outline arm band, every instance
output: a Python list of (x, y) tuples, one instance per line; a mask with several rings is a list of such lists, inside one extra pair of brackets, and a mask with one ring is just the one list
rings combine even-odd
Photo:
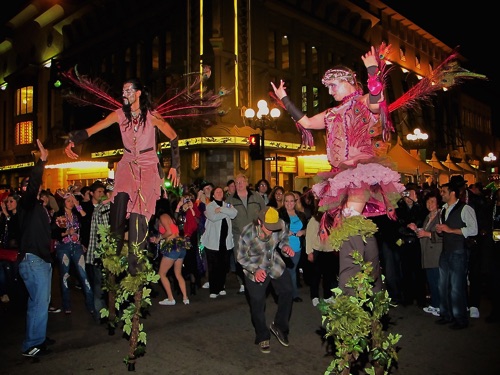
[(82, 206), (81, 205), (77, 205), (76, 208), (78, 212), (82, 211)]
[(172, 140), (170, 140), (171, 159), (171, 167), (176, 169), (179, 175), (180, 163), (180, 156), (178, 142), (178, 138), (177, 136)]
[(367, 82), (369, 91), (369, 104), (377, 104), (381, 98), (382, 95), (383, 85), (380, 79), (380, 72), (377, 66), (371, 66), (367, 68), (369, 78)]
[(281, 100), (285, 107), (287, 111), (290, 115), (294, 121), (298, 122), (303, 116), (304, 118), (304, 113), (300, 110), (293, 104), (288, 96), (284, 96)]
[(72, 142), (76, 145), (81, 143), (85, 141), (85, 140), (89, 138), (88, 134), (86, 130), (75, 130), (77, 131), (73, 131), (69, 132), (68, 137), (68, 143), (71, 142)]

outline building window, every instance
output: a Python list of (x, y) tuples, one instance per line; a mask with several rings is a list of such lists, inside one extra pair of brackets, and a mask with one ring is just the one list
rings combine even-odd
[(305, 85), (303, 85), (301, 89), (302, 96), (301, 103), (302, 103), (301, 106), (302, 112), (307, 113), (308, 106), (307, 99), (307, 86)]
[(306, 46), (304, 42), (300, 42), (300, 65), (301, 75), (302, 77), (306, 77), (307, 75), (307, 61)]
[(270, 31), (268, 34), (268, 62), (271, 67), (276, 67), (276, 44), (275, 39), (276, 41), (276, 36), (274, 31)]
[(33, 86), (28, 86), (21, 88), (16, 91), (16, 116), (23, 115), (33, 113)]
[(290, 66), (290, 60), (289, 41), (287, 35), (283, 36), (281, 40), (282, 40), (282, 70), (289, 70)]
[(33, 133), (33, 121), (25, 121), (17, 123), (16, 122), (15, 135), (15, 144), (18, 145), (24, 145), (31, 144), (34, 142)]

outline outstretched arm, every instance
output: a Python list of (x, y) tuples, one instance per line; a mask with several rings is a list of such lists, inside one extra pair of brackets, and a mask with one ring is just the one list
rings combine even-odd
[(73, 131), (68, 134), (68, 143), (65, 149), (65, 152), (67, 156), (73, 159), (77, 159), (79, 156), (71, 149), (76, 145), (81, 143), (94, 134), (106, 128), (107, 128), (113, 124), (118, 122), (118, 116), (115, 110), (114, 112), (110, 113), (106, 118), (98, 122), (89, 128), (82, 130)]
[(294, 121), (298, 122), (303, 128), (308, 129), (324, 129), (324, 118), (325, 112), (320, 113), (310, 118), (307, 116), (298, 108), (292, 103), (286, 92), (285, 84), (283, 80), (280, 80), (280, 85), (277, 87), (272, 81), (271, 84), (275, 94), (283, 103), (288, 113), (290, 114)]

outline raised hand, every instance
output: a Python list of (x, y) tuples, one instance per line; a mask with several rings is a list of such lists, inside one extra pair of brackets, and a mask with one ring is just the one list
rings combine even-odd
[(67, 156), (73, 159), (77, 159), (79, 156), (79, 155), (75, 153), (72, 149), (74, 147), (74, 143), (73, 142), (69, 142), (67, 146), (65, 148), (65, 150), (64, 150)]
[(271, 85), (276, 95), (280, 100), (284, 97), (287, 96), (286, 89), (286, 87), (283, 80), (280, 80), (280, 86), (278, 87), (277, 88), (273, 82), (271, 82)]
[(378, 66), (377, 56), (374, 45), (372, 46), (370, 51), (369, 51), (361, 57), (366, 68), (367, 67), (374, 66)]
[(42, 143), (39, 139), (37, 139), (37, 143), (40, 153), (40, 158), (42, 161), (46, 161), (49, 153), (47, 149), (45, 149)]

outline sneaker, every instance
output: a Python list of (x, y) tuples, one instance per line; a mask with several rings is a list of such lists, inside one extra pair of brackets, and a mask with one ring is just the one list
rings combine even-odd
[(60, 313), (62, 311), (61, 308), (57, 308), (53, 306), (49, 306), (48, 312), (51, 313)]
[(37, 346), (33, 346), (21, 354), (24, 356), (29, 357), (41, 357), (50, 354), (52, 351), (41, 345)]
[(225, 296), (227, 294), (225, 290), (221, 290), (219, 293), (220, 296)]
[(332, 297), (334, 296), (330, 297), (324, 300), (326, 304), (327, 303), (332, 303), (334, 301), (334, 297)]
[(244, 285), (240, 285), (240, 287), (238, 293), (239, 294), (244, 294), (245, 292), (245, 287)]
[(289, 346), (289, 342), (288, 339), (279, 328), (275, 326), (274, 322), (272, 322), (270, 326), (270, 330), (275, 336), (278, 340), (283, 346), (287, 347)]
[(209, 282), (205, 282), (202, 287), (204, 289), (208, 289), (209, 287)]
[(189, 299), (183, 299), (184, 306), (185, 305), (189, 305), (190, 302)]
[(440, 316), (440, 309), (430, 305), (428, 306), (423, 308), (423, 311), (427, 313), (429, 313), (435, 316)]
[(266, 354), (270, 353), (270, 344), (269, 340), (264, 340), (259, 343), (259, 347), (261, 352)]
[(316, 297), (312, 299), (312, 304), (315, 308), (319, 303), (319, 298)]
[(470, 312), (470, 317), (473, 318), (478, 318), (480, 317), (480, 313), (477, 307), (470, 307), (469, 314)]
[(170, 300), (167, 298), (161, 301), (159, 301), (160, 306), (161, 305), (165, 305), (172, 306), (176, 304), (176, 301), (174, 300)]
[(214, 299), (218, 297), (218, 294), (213, 293), (208, 296), (213, 299)]

